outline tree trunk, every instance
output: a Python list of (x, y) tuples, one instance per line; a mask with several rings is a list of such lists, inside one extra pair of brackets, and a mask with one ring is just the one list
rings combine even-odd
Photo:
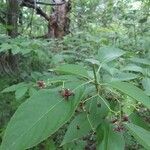
[(18, 1), (16, 0), (7, 0), (7, 29), (8, 35), (12, 37), (13, 38), (17, 36), (18, 34), (18, 22), (19, 12)]
[[(16, 38), (14, 37), (18, 36), (18, 20), (19, 14), (18, 16), (19, 11), (18, 2), (17, 0), (9, 0), (5, 1), (7, 2), (7, 16), (6, 21), (7, 19), (6, 23), (7, 27), (7, 34), (12, 38)], [(18, 56), (20, 55), (13, 55), (12, 53), (12, 49), (8, 49), (8, 52), (1, 52), (0, 55), (0, 75), (6, 74), (9, 75), (13, 75), (14, 73), (18, 71)]]
[[(23, 0), (21, 4), (21, 7), (26, 7), (35, 9), (37, 14), (45, 18), (46, 21), (48, 21), (48, 33), (46, 35), (38, 37), (39, 38), (60, 38), (69, 33), (70, 21), (68, 15), (71, 9), (71, 4), (70, 0), (64, 1), (66, 0), (60, 0), (60, 2), (59, 3), (53, 2), (54, 3), (38, 2), (37, 0), (36, 4), (39, 4), (37, 5), (35, 5), (34, 0)], [(41, 8), (39, 5), (44, 5), (48, 5), (53, 7), (52, 12), (50, 16), (45, 13)]]
[(49, 22), (48, 25), (48, 37), (56, 38), (60, 38), (64, 36), (69, 33), (70, 22), (70, 18), (69, 20), (68, 15), (71, 9), (71, 5), (70, 1), (68, 1), (61, 5), (57, 5), (53, 7), (53, 10), (51, 15), (50, 16)]

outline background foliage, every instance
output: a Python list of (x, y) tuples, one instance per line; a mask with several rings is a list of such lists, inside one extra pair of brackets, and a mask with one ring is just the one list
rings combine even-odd
[[(71, 2), (72, 6), (70, 17), (71, 22), (69, 34), (60, 39), (49, 39), (35, 38), (46, 33), (47, 28), (47, 23), (31, 9), (26, 8), (22, 8), (22, 23), (18, 22), (20, 35), (13, 39), (7, 36), (6, 32), (9, 27), (0, 23), (0, 54), (7, 53), (10, 48), (13, 54), (18, 56), (17, 69), (17, 71), (10, 70), (6, 62), (0, 62), (0, 67), (4, 67), (5, 72), (0, 71), (0, 132), (1, 150), (6, 150), (12, 148), (16, 150), (30, 149), (37, 150), (43, 149), (48, 150), (57, 149), (72, 150), (89, 149), (110, 150), (113, 146), (115, 150), (121, 150), (125, 149), (130, 150), (141, 150), (150, 149), (149, 141), (150, 137), (149, 131), (150, 129), (149, 125), (150, 91), (150, 39), (150, 16), (150, 4), (149, 0), (87, 0), (77, 0)], [(0, 19), (5, 17), (6, 5), (5, 0), (0, 1)], [(63, 94), (65, 88), (70, 89), (74, 92), (66, 99)], [(51, 6), (41, 6), (47, 12), (51, 12)], [(123, 117), (128, 117), (123, 122)], [(0, 57), (1, 61), (4, 58)]]

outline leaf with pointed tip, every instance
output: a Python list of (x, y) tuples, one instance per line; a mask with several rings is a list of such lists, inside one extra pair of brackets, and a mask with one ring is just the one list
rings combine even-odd
[(145, 93), (149, 96), (150, 96), (150, 78), (146, 77), (148, 78), (144, 78), (142, 81), (143, 88), (145, 89)]
[(4, 89), (2, 92), (3, 93), (16, 91), (18, 89), (23, 87), (28, 86), (28, 84), (24, 82), (20, 82), (22, 83), (15, 84)]
[(127, 71), (138, 72), (143, 73), (143, 68), (134, 64), (128, 64), (127, 66), (123, 67), (122, 71)]
[(19, 88), (15, 91), (15, 96), (16, 100), (18, 100), (23, 97), (28, 90), (28, 87), (26, 86)]
[(52, 90), (41, 90), (36, 94), (35, 94), (21, 105), (17, 110), (9, 122), (4, 135), (1, 147), (0, 146), (1, 150), (11, 150), (9, 149), (18, 150), (23, 150), (32, 147), (36, 145), (47, 138), (55, 132), (64, 124), (70, 119), (74, 112), (82, 97), (84, 89), (79, 82), (75, 82), (77, 83), (71, 83), (67, 85), (66, 86), (71, 89), (75, 89), (74, 91), (75, 95), (74, 96), (70, 96), (68, 100), (66, 100), (62, 97), (58, 91)]
[(108, 83), (108, 85), (109, 86), (118, 90), (126, 94), (136, 100), (140, 102), (147, 107), (150, 108), (150, 99), (142, 90), (130, 83), (124, 82), (112, 82)]
[(105, 63), (108, 62), (109, 62), (125, 54), (126, 53), (122, 50), (118, 48), (106, 46), (101, 48), (100, 48), (98, 52), (98, 58), (100, 62), (104, 63), (105, 61)]
[(132, 73), (128, 73), (121, 72), (114, 74), (111, 80), (112, 81), (125, 81), (132, 80), (139, 77), (138, 75)]

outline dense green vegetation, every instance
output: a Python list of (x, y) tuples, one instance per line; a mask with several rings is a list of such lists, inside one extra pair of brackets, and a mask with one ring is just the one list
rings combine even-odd
[[(12, 26), (3, 22), (7, 20), (8, 7), (6, 0), (0, 1), (0, 144), (1, 142), (0, 150), (22, 150), (26, 149), (37, 150), (118, 150), (150, 150), (150, 110), (150, 12), (150, 0), (79, 0), (71, 1), (71, 9), (68, 17), (70, 18), (70, 26), (69, 33), (63, 36), (58, 38), (43, 36), (47, 31), (47, 23), (34, 9), (18, 6), (21, 18), (17, 20), (17, 34), (14, 38), (10, 32)], [(37, 5), (47, 13), (51, 12), (53, 5)], [(50, 2), (46, 0), (42, 2)]]

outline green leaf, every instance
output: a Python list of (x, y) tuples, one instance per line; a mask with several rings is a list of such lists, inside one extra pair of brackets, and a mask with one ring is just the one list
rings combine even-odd
[(150, 99), (142, 90), (130, 83), (124, 82), (111, 82), (107, 84), (109, 85), (109, 86), (114, 88), (124, 93), (125, 94), (126, 94), (136, 100), (140, 102), (147, 107), (150, 108)]
[(122, 133), (120, 133), (113, 131), (111, 124), (110, 126), (109, 123), (105, 122), (103, 124), (98, 127), (97, 132), (97, 139), (98, 145), (97, 150), (111, 150), (113, 147), (113, 150), (124, 150), (125, 146), (125, 143)]
[(113, 60), (123, 55), (124, 54), (126, 53), (122, 50), (118, 48), (112, 47), (105, 46), (107, 47), (103, 47), (99, 49), (98, 54), (98, 58), (100, 61), (100, 62), (104, 63), (105, 61), (105, 63)]
[(18, 88), (15, 92), (15, 96), (16, 100), (18, 100), (23, 97), (28, 90), (28, 88), (29, 87), (26, 86)]
[(45, 150), (56, 150), (56, 147), (54, 141), (52, 139), (48, 140), (50, 139), (46, 140), (45, 146)]
[(138, 76), (138, 75), (132, 73), (128, 73), (120, 72), (115, 74), (114, 74), (111, 80), (114, 81), (125, 81), (132, 80), (139, 77)]
[(145, 58), (131, 58), (130, 60), (137, 63), (147, 65), (149, 66), (150, 64), (150, 60)]
[(20, 47), (15, 44), (12, 44), (12, 52), (14, 55), (20, 53), (22, 50)]
[(132, 114), (135, 109), (136, 108), (132, 106), (135, 106), (137, 104), (136, 100), (135, 100), (132, 98), (128, 96), (126, 96), (122, 102), (123, 108), (122, 106), (122, 111), (129, 116), (131, 114)]
[(21, 82), (22, 83), (12, 85), (12, 86), (6, 88), (1, 92), (4, 93), (11, 92), (15, 91), (19, 88), (26, 86), (27, 86), (27, 83)]
[(148, 68), (143, 68), (143, 75), (146, 77), (150, 77), (150, 67), (146, 67)]
[(65, 135), (63, 141), (61, 145), (63, 145), (67, 143), (69, 143), (82, 137), (86, 135), (94, 128), (95, 131), (97, 127), (101, 122), (102, 122), (104, 117), (106, 116), (108, 112), (108, 109), (102, 100), (101, 103), (97, 100), (97, 97), (96, 97), (92, 99), (91, 99), (87, 105), (87, 107), (85, 104), (85, 108), (87, 112), (88, 110), (88, 114), (86, 113), (82, 113), (75, 117), (75, 119), (71, 122)]
[(145, 92), (149, 97), (150, 95), (150, 78), (146, 77), (148, 78), (144, 78), (142, 81), (142, 84), (145, 90)]
[(82, 77), (86, 77), (87, 78), (88, 77), (88, 73), (87, 73), (86, 69), (79, 65), (69, 64), (66, 64), (62, 65), (56, 68), (55, 71), (62, 73), (69, 74), (77, 75)]
[(51, 62), (53, 64), (57, 64), (63, 62), (64, 62), (64, 56), (61, 54), (57, 54), (53, 56)]
[(100, 62), (98, 60), (94, 59), (85, 59), (85, 61), (90, 63), (94, 65), (100, 65)]
[(63, 146), (63, 150), (84, 150), (87, 143), (86, 142), (86, 141), (81, 140), (77, 140), (77, 141), (66, 144)]
[(31, 87), (29, 89), (29, 95), (31, 96), (37, 93), (38, 92), (35, 88)]
[(143, 68), (134, 64), (130, 64), (124, 67), (123, 68), (122, 70), (124, 71), (128, 71), (137, 72), (143, 73)]
[(134, 137), (142, 146), (148, 150), (150, 149), (150, 141), (149, 143), (150, 137), (150, 132), (136, 125), (129, 123), (127, 124), (126, 125), (126, 126), (129, 131)]
[(13, 92), (14, 91), (17, 89), (16, 85), (12, 85), (12, 86), (5, 88), (1, 93)]
[(76, 83), (72, 83), (67, 85), (66, 86), (71, 89), (75, 89), (74, 91), (75, 95), (70, 97), (66, 100), (60, 95), (59, 91), (53, 90), (41, 90), (36, 94), (35, 94), (21, 105), (17, 110), (11, 119), (6, 129), (3, 139), (1, 147), (1, 150), (7, 150), (11, 149), (16, 150), (23, 150), (32, 147), (36, 145), (47, 138), (55, 132), (64, 124), (70, 119), (74, 112), (77, 106), (82, 98), (84, 87), (80, 87), (81, 83), (77, 82)]
[(82, 137), (83, 136), (87, 134), (88, 134), (88, 133), (91, 129), (91, 127), (87, 119), (87, 117), (85, 113), (81, 113), (83, 114), (80, 114), (77, 116), (75, 118), (70, 124), (67, 131), (61, 144), (61, 146), (67, 143), (73, 142), (75, 140)]
[(103, 117), (104, 119), (107, 115), (109, 111), (108, 107), (106, 105), (107, 102), (106, 101), (104, 102), (100, 97), (96, 97), (92, 99), (88, 102), (87, 103), (86, 109), (89, 114), (88, 113), (87, 118), (92, 128), (95, 130), (99, 124), (103, 121)]
[(106, 64), (105, 64), (102, 66), (104, 70), (108, 72), (109, 74), (113, 76), (115, 74), (119, 72), (120, 72), (120, 71), (112, 66), (110, 66)]
[(133, 113), (128, 117), (131, 119), (132, 123), (145, 129), (149, 131), (150, 131), (150, 125), (147, 124), (149, 123), (147, 123), (143, 120), (144, 119), (140, 117), (139, 114), (135, 113)]
[(3, 51), (5, 51), (9, 49), (12, 49), (12, 45), (7, 43), (5, 43), (1, 44), (0, 48), (1, 46), (0, 52)]

